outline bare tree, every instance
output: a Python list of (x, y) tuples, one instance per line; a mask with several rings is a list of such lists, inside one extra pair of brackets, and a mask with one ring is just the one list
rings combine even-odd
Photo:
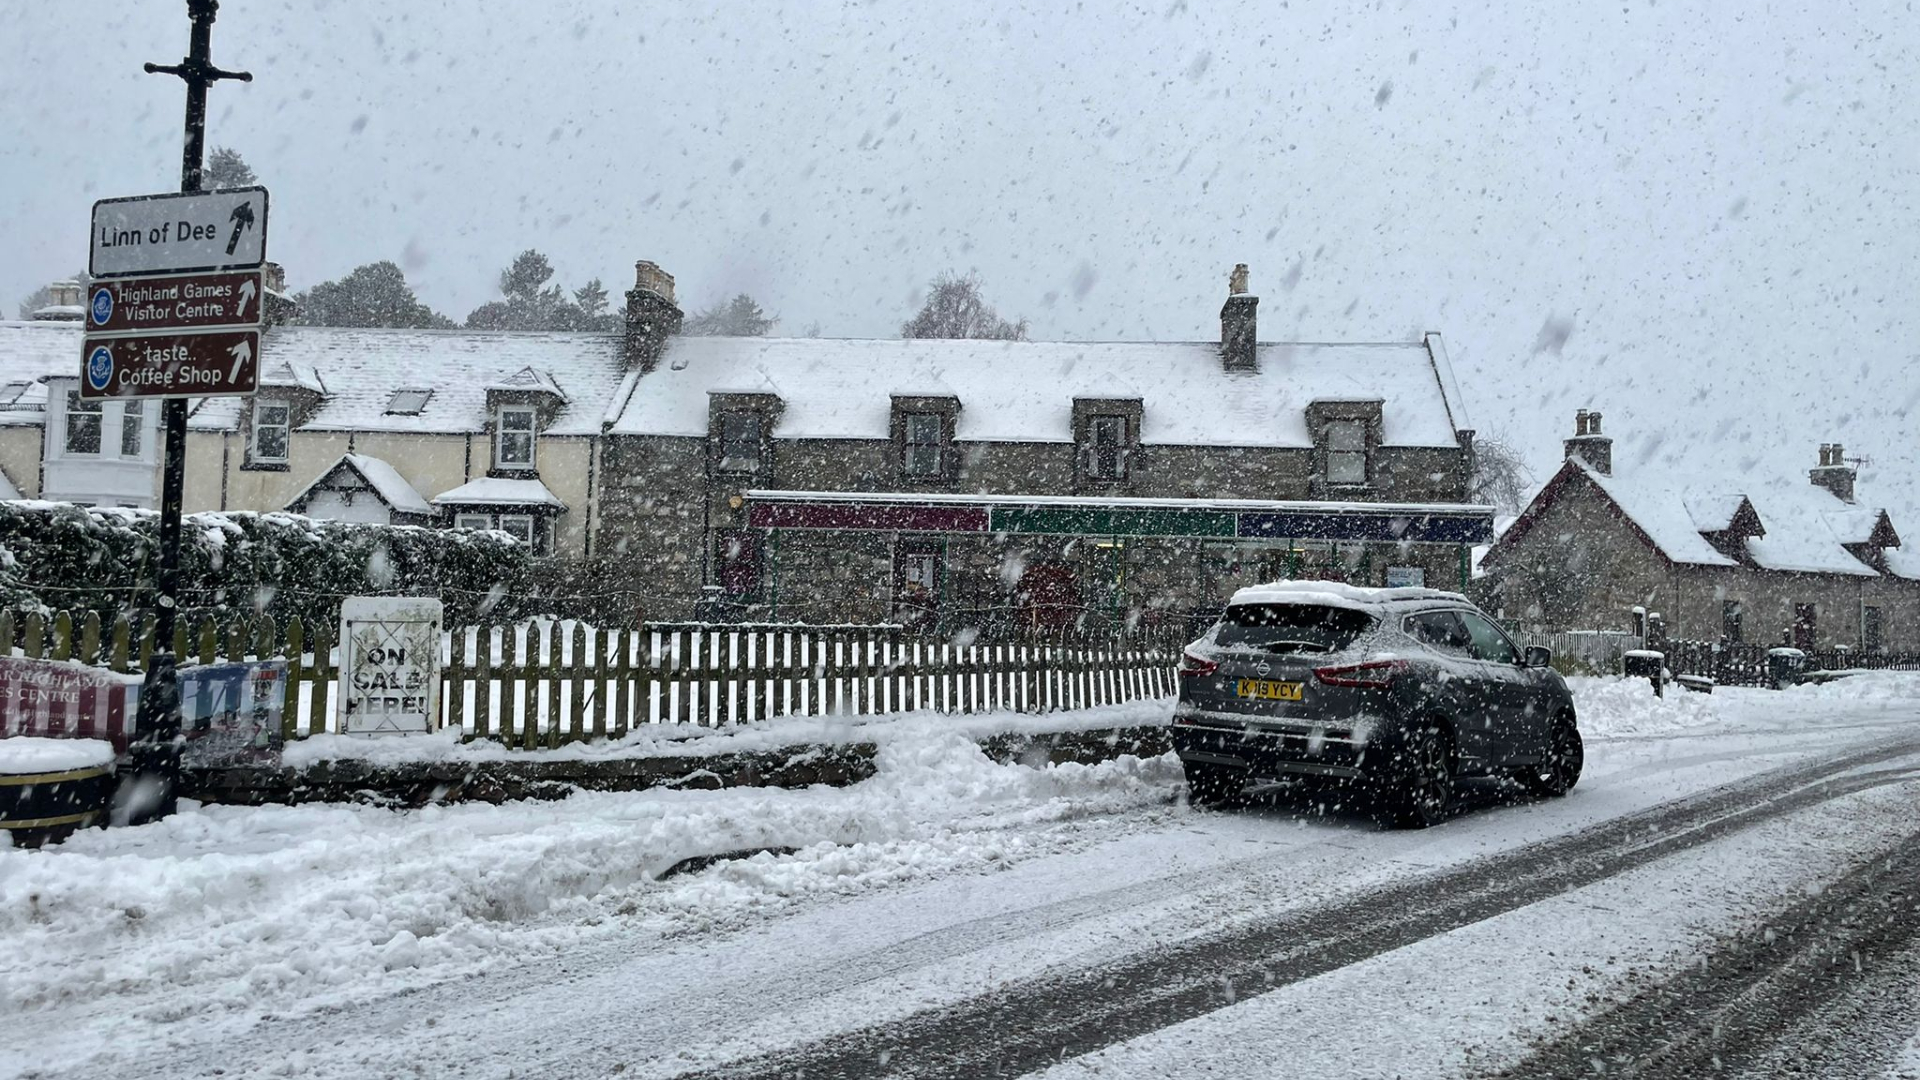
[(901, 327), (903, 338), (947, 338), (1025, 340), (1028, 327), (1026, 318), (1012, 323), (1002, 318), (982, 299), (980, 281), (974, 276), (957, 277), (944, 271), (932, 281), (928, 296), (920, 311)]
[(1468, 498), (1471, 503), (1493, 506), (1507, 515), (1518, 515), (1524, 507), (1533, 484), (1533, 476), (1519, 454), (1502, 438), (1498, 436), (1475, 439), (1473, 453), (1473, 472), (1469, 483)]

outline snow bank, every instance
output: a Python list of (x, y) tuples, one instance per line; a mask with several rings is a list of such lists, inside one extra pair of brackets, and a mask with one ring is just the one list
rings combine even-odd
[(1166, 725), (1171, 717), (1172, 699), (1156, 699), (1098, 708), (1041, 714), (1003, 712), (972, 715), (948, 715), (925, 711), (874, 717), (835, 716), (789, 717), (719, 728), (668, 724), (644, 725), (622, 739), (572, 743), (554, 749), (520, 750), (490, 739), (465, 742), (452, 730), (417, 736), (381, 738), (320, 734), (288, 743), (281, 756), (284, 764), (298, 769), (333, 760), (351, 760), (386, 766), (426, 762), (537, 761), (606, 760), (647, 757), (702, 756), (765, 751), (805, 745), (838, 745), (921, 737), (934, 732), (952, 732), (980, 738), (1004, 733), (1038, 735), (1110, 728)]
[(1920, 671), (1896, 671), (1860, 670), (1827, 682), (1798, 685), (1782, 691), (1799, 699), (1816, 699), (1850, 701), (1877, 701), (1920, 700)]
[[(0, 1013), (29, 1013), (65, 1001), (94, 1001), (136, 1016), (199, 1010), (301, 1011), (565, 951), (594, 936), (659, 933), (732, 923), (815, 899), (933, 875), (994, 870), (1028, 857), (1085, 842), (1078, 821), (1176, 801), (1182, 777), (1172, 756), (1039, 768), (993, 764), (965, 732), (924, 722), (889, 725), (873, 778), (848, 788), (580, 793), (556, 803), (467, 804), (398, 811), (365, 806), (191, 807), (158, 824), (81, 834), (55, 850), (0, 852)], [(688, 869), (686, 859), (761, 852)]]
[(1670, 683), (1664, 697), (1656, 698), (1649, 681), (1643, 678), (1599, 677), (1568, 677), (1567, 682), (1574, 695), (1578, 724), (1583, 734), (1589, 737), (1656, 734), (1702, 727), (1721, 722), (1723, 702), (1718, 696), (1691, 692)]
[(63, 739), (26, 736), (0, 738), (0, 774), (21, 775), (93, 768), (111, 764), (116, 758), (111, 742), (101, 739)]

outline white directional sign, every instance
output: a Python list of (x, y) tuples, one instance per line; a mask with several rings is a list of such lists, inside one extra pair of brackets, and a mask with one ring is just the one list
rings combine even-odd
[(196, 271), (244, 269), (260, 266), (265, 258), (268, 199), (266, 188), (252, 187), (201, 193), (185, 193), (102, 200), (94, 203), (89, 271), (95, 278)]

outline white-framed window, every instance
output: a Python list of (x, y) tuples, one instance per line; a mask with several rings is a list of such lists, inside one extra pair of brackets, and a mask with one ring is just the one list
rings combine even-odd
[(532, 469), (535, 464), (535, 438), (537, 422), (536, 411), (532, 406), (509, 405), (499, 408), (496, 420), (496, 443), (495, 466), (504, 469)]
[(910, 476), (923, 477), (937, 476), (941, 474), (943, 447), (943, 417), (936, 412), (907, 413), (904, 417), (904, 437), (903, 464), (905, 473)]
[(1086, 473), (1090, 478), (1116, 480), (1126, 478), (1128, 462), (1128, 421), (1124, 415), (1095, 415), (1087, 421)]
[(83, 399), (78, 391), (69, 391), (66, 408), (65, 453), (75, 455), (96, 455), (100, 453), (102, 444), (103, 402), (98, 399)]
[(761, 454), (761, 418), (759, 413), (741, 411), (722, 413), (720, 420), (720, 455), (719, 468), (724, 471), (750, 472), (759, 470)]
[(129, 399), (122, 402), (120, 422), (120, 456), (124, 458), (138, 458), (142, 452), (144, 433), (144, 401), (140, 399)]
[(1326, 481), (1331, 484), (1359, 485), (1368, 482), (1366, 423), (1358, 420), (1333, 420), (1327, 426)]
[(536, 534), (534, 517), (530, 515), (501, 515), (499, 529), (513, 536), (530, 548), (534, 547)]
[(493, 528), (493, 519), (489, 514), (461, 513), (455, 515), (454, 522), (455, 528), (484, 530)]
[(291, 411), (290, 404), (285, 400), (256, 398), (253, 405), (250, 457), (256, 463), (285, 464), (289, 457)]

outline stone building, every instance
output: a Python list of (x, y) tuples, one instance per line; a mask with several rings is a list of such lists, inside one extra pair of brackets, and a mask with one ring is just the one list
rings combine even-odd
[(1644, 620), (1658, 613), (1671, 638), (1907, 652), (1920, 650), (1920, 556), (1904, 549), (1890, 510), (1856, 499), (1855, 470), (1838, 444), (1822, 445), (1808, 482), (1788, 481), (1745, 490), (1680, 484), (1653, 466), (1618, 472), (1600, 414), (1581, 411), (1565, 448), (1565, 463), (1481, 560), (1491, 604), (1510, 625), (1539, 630), (1608, 629), (1644, 631)]
[[(272, 328), (263, 345), (263, 388), (254, 398), (198, 400), (190, 416), (186, 508), (303, 512), (317, 516), (508, 530), (550, 557), (557, 594), (597, 598), (597, 609), (656, 618), (717, 617), (816, 622), (900, 622), (936, 628), (1096, 627), (1183, 620), (1252, 581), (1304, 575), (1371, 584), (1463, 585), (1468, 546), (1491, 538), (1491, 510), (1465, 505), (1473, 438), (1439, 335), (1388, 345), (1258, 343), (1256, 297), (1233, 291), (1221, 312), (1221, 341), (1188, 344), (682, 337), (671, 275), (644, 261), (628, 294), (626, 331), (615, 334)], [(79, 400), (77, 326), (0, 322), (0, 468), (26, 496), (150, 506), (156, 483), (154, 408)]]

